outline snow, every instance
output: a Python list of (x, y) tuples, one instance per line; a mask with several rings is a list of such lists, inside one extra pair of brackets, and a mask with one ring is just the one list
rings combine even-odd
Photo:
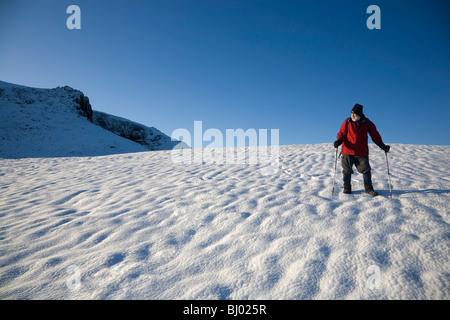
[[(94, 110), (94, 118), (108, 124), (111, 130), (124, 133), (130, 131), (129, 127), (139, 127), (143, 133), (145, 146), (126, 139), (91, 122), (79, 112), (75, 101), (83, 92), (68, 87), (60, 87), (53, 89), (45, 89), (31, 88), (0, 81), (0, 157), (7, 158), (41, 157), (82, 156), (94, 156), (164, 149), (172, 149), (170, 138), (154, 128), (148, 128), (130, 121)], [(118, 124), (122, 127), (114, 128), (112, 124)], [(159, 138), (156, 142), (149, 140)]]
[[(0, 298), (5, 299), (449, 299), (450, 265), (449, 254), (450, 232), (448, 221), (450, 178), (441, 172), (448, 172), (450, 147), (392, 144), (390, 160), (393, 196), (390, 200), (384, 153), (377, 147), (370, 145), (374, 185), (381, 195), (374, 198), (364, 195), (361, 174), (353, 175), (353, 195), (341, 194), (341, 179), (337, 183), (338, 193), (331, 197), (334, 162), (334, 149), (331, 144), (280, 146), (280, 168), (275, 175), (263, 175), (259, 164), (202, 164), (180, 165), (172, 163), (171, 151), (155, 151), (103, 156), (18, 159), (0, 160), (0, 253)], [(379, 283), (368, 284), (379, 267)]]
[[(362, 175), (353, 175), (353, 195), (343, 195), (340, 172), (336, 181), (336, 192), (332, 197), (335, 152), (332, 144), (279, 146), (279, 166), (268, 171), (264, 164), (208, 163), (181, 164), (174, 161), (170, 150), (152, 151), (100, 128), (67, 108), (73, 101), (67, 88), (33, 89), (1, 83), (0, 156), (0, 299), (274, 299), (450, 299), (450, 234), (448, 209), (450, 202), (450, 146), (390, 144), (389, 162), (394, 198), (389, 198), (389, 186), (384, 153), (376, 146), (370, 145), (374, 187), (381, 194), (377, 197), (367, 196), (363, 191)], [(257, 147), (246, 147), (248, 155), (259, 151)]]

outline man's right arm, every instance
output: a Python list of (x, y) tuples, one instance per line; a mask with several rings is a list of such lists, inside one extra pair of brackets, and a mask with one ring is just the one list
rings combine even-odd
[(337, 139), (334, 143), (334, 147), (337, 148), (345, 141), (347, 133), (346, 130), (346, 124), (347, 120), (345, 120), (341, 126), (340, 130), (337, 135)]

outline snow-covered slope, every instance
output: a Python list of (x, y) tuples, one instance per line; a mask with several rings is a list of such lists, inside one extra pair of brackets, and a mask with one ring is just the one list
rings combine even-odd
[(331, 144), (280, 146), (280, 168), (275, 175), (262, 175), (261, 165), (215, 164), (180, 165), (172, 162), (170, 151), (148, 152), (107, 156), (0, 160), (0, 299), (450, 299), (450, 242), (449, 213), (450, 201), (450, 146), (417, 146), (393, 144), (389, 156), (394, 197), (390, 200), (384, 153), (377, 147), (370, 146), (374, 185), (381, 195), (374, 198), (364, 195), (361, 174), (353, 176), (353, 195), (343, 195), (337, 181), (339, 193), (331, 197), (334, 163), (334, 149)]
[[(21, 86), (0, 81), (0, 158), (45, 157), (78, 156), (92, 156), (145, 151), (152, 150), (165, 150), (172, 149), (175, 143), (166, 135), (153, 128), (149, 128), (124, 119), (113, 122), (119, 126), (113, 127), (110, 120), (109, 126), (99, 126), (107, 122), (102, 119), (118, 119), (113, 116), (108, 115), (92, 110), (88, 100), (81, 91), (66, 86), (53, 89), (40, 89)], [(136, 136), (129, 132), (129, 127), (138, 128), (138, 140), (133, 141), (129, 139)]]

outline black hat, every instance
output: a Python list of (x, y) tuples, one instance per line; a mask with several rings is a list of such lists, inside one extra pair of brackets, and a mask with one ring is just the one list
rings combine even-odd
[(364, 115), (363, 114), (363, 106), (359, 104), (355, 104), (355, 105), (352, 110), (352, 112), (360, 116)]

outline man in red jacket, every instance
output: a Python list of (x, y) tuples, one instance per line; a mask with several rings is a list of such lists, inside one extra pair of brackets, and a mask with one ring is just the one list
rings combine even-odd
[(354, 164), (359, 173), (363, 174), (365, 192), (373, 196), (377, 196), (379, 194), (373, 189), (371, 175), (371, 168), (369, 162), (368, 133), (370, 135), (373, 142), (386, 152), (389, 152), (390, 146), (384, 144), (380, 135), (375, 126), (363, 113), (363, 106), (356, 103), (352, 110), (351, 117), (344, 121), (337, 136), (337, 141), (334, 142), (334, 147), (337, 148), (342, 144), (342, 160), (344, 187), (344, 193), (351, 194), (351, 174), (355, 173), (351, 170)]

